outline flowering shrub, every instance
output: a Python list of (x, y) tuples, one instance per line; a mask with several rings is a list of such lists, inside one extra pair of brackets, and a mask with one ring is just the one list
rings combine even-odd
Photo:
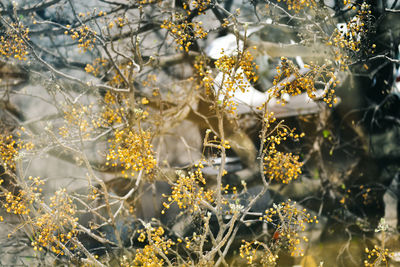
[[(315, 241), (310, 238), (315, 228), (326, 227), (323, 232), (331, 234), (330, 221), (344, 222), (349, 237), (371, 231), (363, 222), (367, 208), (378, 194), (374, 184), (352, 184), (363, 180), (363, 172), (354, 179), (347, 179), (358, 169), (346, 161), (339, 167), (329, 163), (329, 157), (346, 158), (347, 150), (337, 156), (335, 152), (356, 142), (366, 156), (368, 144), (361, 141), (364, 131), (353, 121), (341, 139), (339, 135), (344, 123), (330, 113), (339, 103), (340, 86), (358, 65), (363, 66), (360, 76), (379, 82), (375, 75), (383, 67), (379, 66), (370, 74), (367, 67), (380, 60), (388, 60), (387, 65), (400, 63), (385, 52), (398, 46), (398, 37), (377, 43), (371, 36), (378, 27), (378, 12), (399, 13), (386, 7), (380, 9), (368, 1), (336, 1), (337, 7), (329, 7), (322, 1), (248, 1), (239, 9), (236, 3), (207, 0), (162, 1), (144, 0), (140, 1), (100, 1), (104, 10), (74, 1), (40, 1), (22, 6), (15, 2), (7, 8), (1, 3), (0, 70), (0, 197), (2, 211), (0, 219), (12, 227), (9, 237), (27, 244), (26, 249), (39, 264), (72, 264), (88, 266), (120, 265), (125, 266), (223, 266), (244, 262), (251, 265), (275, 266), (288, 259), (302, 264), (302, 257), (321, 260), (325, 257), (314, 252)], [(373, 266), (390, 261), (390, 250), (384, 242), (365, 249), (364, 266)], [(362, 119), (384, 117), (379, 109), (386, 105), (377, 104), (373, 112), (363, 114)], [(23, 84), (9, 80), (21, 78), (13, 71), (17, 68), (25, 74)], [(392, 114), (384, 119), (396, 120)], [(382, 48), (386, 41), (392, 46)], [(382, 188), (390, 187), (386, 180)], [(389, 77), (384, 83), (393, 84)]]

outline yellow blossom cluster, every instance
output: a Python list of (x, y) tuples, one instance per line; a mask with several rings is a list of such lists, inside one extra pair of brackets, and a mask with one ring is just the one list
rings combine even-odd
[(228, 184), (224, 186), (222, 186), (222, 190), (220, 190), (224, 192), (224, 194), (228, 194), (230, 193), (234, 195), (235, 196), (232, 196), (233, 199), (237, 199), (237, 197), (238, 191), (236, 186), (231, 186)]
[(282, 1), (286, 3), (288, 7), (288, 10), (292, 10), (296, 12), (297, 14), (301, 10), (305, 8), (314, 8), (318, 5), (317, 4), (315, 0), (278, 0), (278, 2), (280, 2)]
[(90, 19), (92, 19), (96, 17), (96, 16), (101, 17), (106, 16), (107, 14), (107, 12), (100, 10), (102, 11), (97, 12), (97, 11), (95, 8), (92, 12), (88, 11), (86, 13), (82, 12), (78, 13), (78, 16), (82, 18), (86, 17)]
[[(28, 151), (33, 149), (34, 147), (33, 143), (29, 142), (24, 143), (22, 140), (13, 138), (13, 135), (4, 135), (0, 133), (0, 161), (5, 169), (7, 169), (14, 170), (16, 166), (15, 165), (15, 158), (17, 158), (19, 154), (19, 151), (23, 149), (28, 150)], [(17, 133), (18, 136), (21, 133)]]
[[(3, 206), (6, 212), (18, 215), (24, 216), (24, 223), (32, 234), (32, 240), (31, 244), (35, 250), (42, 251), (44, 247), (55, 253), (63, 255), (62, 250), (66, 249), (66, 244), (69, 243), (71, 238), (77, 234), (77, 219), (75, 216), (76, 208), (73, 202), (64, 189), (57, 191), (54, 196), (50, 198), (50, 203), (48, 207), (44, 202), (41, 194), (42, 190), (40, 187), (45, 183), (38, 177), (29, 176), (25, 187), (18, 189), (18, 193), (6, 192), (0, 195), (3, 200)], [(74, 246), (69, 244), (68, 249), (74, 249)]]
[(197, 81), (198, 84), (196, 88), (198, 89), (200, 88), (204, 88), (207, 95), (210, 95), (212, 91), (213, 86), (213, 82), (212, 71), (207, 65), (206, 59), (202, 57), (198, 57), (193, 65), (195, 69), (195, 74)]
[(86, 17), (95, 16), (97, 15), (97, 16), (101, 17), (102, 16), (106, 16), (107, 14), (106, 12), (102, 11), (100, 11), (96, 14), (96, 10), (92, 11), (94, 12), (87, 11), (86, 13), (82, 12), (78, 13), (78, 16), (82, 18), (88, 16)]
[(85, 68), (85, 70), (87, 73), (91, 73), (95, 76), (99, 75), (100, 71), (100, 67), (104, 67), (106, 66), (108, 61), (106, 59), (102, 58), (96, 58), (93, 62), (92, 64), (87, 64)]
[[(16, 189), (16, 192), (11, 192), (4, 188), (4, 193), (0, 193), (0, 197), (2, 198), (2, 205), (6, 212), (18, 215), (29, 215), (31, 212), (31, 206), (34, 202), (38, 200), (41, 194), (42, 190), (40, 186), (44, 184), (44, 181), (39, 178), (41, 177), (35, 177), (29, 176), (28, 178), (29, 182), (28, 182), (26, 187)], [(2, 182), (0, 180), (0, 185)]]
[[(143, 130), (141, 126), (140, 121), (146, 118), (149, 112), (139, 109), (135, 109), (132, 115), (129, 106), (130, 99), (123, 93), (113, 93), (108, 91), (104, 97), (105, 104), (102, 109), (101, 113), (101, 118), (99, 118), (99, 125), (107, 127), (117, 124), (127, 123), (134, 114), (137, 124), (137, 128), (128, 125), (128, 126), (122, 129), (115, 129), (113, 132), (113, 137), (108, 140), (110, 146), (108, 151), (106, 164), (114, 167), (119, 166), (123, 169), (121, 172), (126, 178), (129, 176), (127, 172), (130, 171), (131, 176), (135, 176), (135, 172), (143, 170), (149, 175), (156, 166), (157, 162), (153, 151), (153, 147), (151, 143), (152, 137), (150, 131)], [(149, 102), (146, 97), (141, 99), (141, 104), (146, 106)]]
[[(373, 44), (369, 47), (364, 37), (368, 32), (371, 27), (372, 21), (371, 8), (369, 4), (363, 2), (358, 9), (356, 15), (349, 21), (345, 24), (340, 24), (338, 28), (335, 29), (327, 43), (329, 45), (333, 46), (335, 54), (335, 59), (341, 66), (343, 70), (346, 69), (348, 64), (351, 63), (351, 55), (354, 55), (358, 52), (363, 49), (367, 53), (373, 53), (376, 46), (377, 45)], [(355, 4), (352, 9), (356, 9)]]
[(100, 193), (98, 188), (96, 187), (91, 187), (88, 195), (88, 199), (90, 200), (94, 200), (99, 196), (99, 192)]
[(105, 127), (111, 125), (115, 123), (119, 124), (122, 123), (128, 114), (128, 110), (129, 109), (125, 108), (129, 106), (129, 101), (125, 94), (121, 94), (110, 92), (112, 91), (107, 91), (104, 97), (105, 104), (103, 107), (101, 114), (102, 123)]
[[(257, 82), (258, 78), (256, 71), (259, 68), (254, 61), (254, 59), (252, 55), (249, 51), (246, 50), (241, 53), (237, 54), (239, 55), (238, 60), (238, 67), (242, 69), (247, 79), (251, 82)], [(257, 47), (253, 47), (254, 50)]]
[(256, 241), (246, 242), (248, 241), (242, 240), (242, 244), (243, 243), (240, 248), (240, 257), (246, 259), (248, 264), (253, 264), (254, 260), (256, 260), (256, 256), (257, 248), (259, 247), (253, 247), (253, 245), (258, 245), (258, 242)]
[[(27, 187), (24, 189), (18, 187), (17, 192), (12, 192), (5, 190), (5, 192), (0, 194), (0, 197), (2, 197), (3, 201), (2, 205), (7, 213), (10, 213), (18, 215), (28, 215), (31, 211), (30, 205), (31, 205), (38, 200), (41, 194), (42, 190), (40, 186), (44, 184), (44, 181), (39, 178), (41, 177), (35, 177), (29, 176), (28, 178), (29, 182)], [(2, 181), (1, 179), (0, 184), (1, 186)]]
[(89, 138), (94, 129), (100, 127), (99, 121), (93, 117), (93, 114), (92, 110), (93, 106), (91, 105), (65, 105), (64, 118), (66, 125), (59, 127), (59, 133), (63, 138), (70, 137), (74, 137), (74, 133), (72, 130), (74, 126), (78, 131), (78, 135), (85, 139)]
[(190, 9), (191, 7), (193, 11), (194, 9), (198, 12), (198, 16), (199, 15), (203, 12), (210, 6), (211, 2), (211, 0), (190, 0), (192, 1), (187, 1), (183, 3), (183, 8), (188, 11), (187, 12), (188, 15), (191, 15), (192, 11)]
[(0, 134), (0, 146), (1, 160), (6, 170), (7, 169), (15, 169), (15, 165), (14, 158), (18, 155), (18, 151), (17, 144), (12, 135), (7, 135), (5, 136)]
[(115, 130), (114, 134), (114, 138), (109, 140), (110, 146), (107, 156), (107, 164), (112, 161), (111, 165), (114, 167), (119, 165), (124, 169), (122, 173), (127, 179), (128, 175), (126, 171), (131, 171), (130, 175), (134, 177), (134, 172), (144, 170), (148, 174), (154, 169), (157, 163), (152, 149), (153, 147), (151, 143), (151, 136), (150, 132), (139, 129), (140, 130), (126, 128), (121, 130)]
[(312, 216), (306, 209), (301, 209), (297, 208), (296, 203), (290, 200), (278, 204), (274, 204), (272, 208), (266, 210), (264, 216), (259, 219), (275, 225), (275, 231), (272, 237), (273, 241), (279, 245), (279, 247), (286, 247), (290, 251), (292, 256), (304, 256), (303, 250), (299, 246), (302, 240), (308, 243), (308, 238), (305, 236), (300, 237), (300, 233), (306, 231), (306, 224), (313, 223), (319, 224), (316, 216)]
[(205, 137), (206, 143), (205, 143), (207, 146), (214, 147), (220, 150), (223, 146), (225, 149), (229, 149), (231, 148), (230, 143), (228, 140), (222, 140), (224, 139), (219, 140), (214, 134), (214, 137), (211, 139), (209, 139), (209, 137), (210, 131), (206, 131), (206, 139)]
[[(31, 222), (31, 224), (34, 230), (34, 240), (31, 244), (35, 249), (40, 251), (44, 248), (46, 248), (57, 254), (64, 255), (63, 250), (67, 248), (67, 243), (70, 243), (72, 237), (76, 236), (77, 232), (78, 218), (75, 217), (76, 209), (71, 198), (67, 193), (65, 188), (55, 192), (54, 196), (50, 198), (50, 202), (49, 209), (43, 209), (40, 215), (34, 218)], [(75, 249), (76, 246), (69, 245), (68, 249)]]
[(224, 55), (224, 51), (221, 51), (222, 56), (214, 63), (216, 68), (221, 71), (222, 76), (219, 80), (213, 77), (211, 68), (208, 67), (206, 59), (200, 57), (196, 59), (194, 65), (195, 71), (195, 75), (197, 82), (197, 88), (204, 88), (206, 95), (215, 97), (220, 100), (217, 102), (229, 113), (233, 115), (236, 114), (237, 104), (232, 99), (237, 91), (245, 92), (251, 84), (248, 82), (255, 82), (259, 79), (256, 73), (258, 66), (254, 63), (254, 59), (249, 51), (241, 51), (236, 55), (230, 56)]
[[(104, 97), (104, 101), (102, 106), (100, 112), (95, 112), (93, 103), (86, 105), (77, 104), (73, 105), (71, 104), (64, 106), (64, 117), (65, 125), (58, 128), (60, 134), (63, 138), (80, 136), (84, 139), (87, 139), (91, 137), (99, 127), (109, 127), (116, 124), (126, 123), (130, 115), (129, 102), (130, 100), (125, 93), (116, 93), (111, 91), (107, 91)], [(135, 115), (140, 114), (140, 116), (136, 116), (136, 119), (145, 119), (149, 112), (136, 109)], [(145, 98), (141, 98), (141, 104), (144, 105), (148, 104), (148, 100)]]
[[(274, 112), (268, 112), (267, 109), (265, 113), (264, 111), (263, 120), (263, 130), (266, 131), (272, 124), (276, 122), (276, 118)], [(265, 108), (267, 103), (262, 103), (264, 104), (260, 107), (258, 108), (261, 110)]]
[(8, 192), (4, 194), (5, 199), (5, 203), (3, 203), (3, 207), (5, 208), (6, 212), (20, 215), (29, 214), (31, 210), (28, 206), (33, 203), (34, 199), (33, 195), (28, 193), (24, 190), (19, 190), (18, 194), (14, 195), (12, 192)]
[(204, 39), (207, 35), (207, 33), (202, 26), (202, 22), (188, 22), (185, 17), (180, 14), (176, 14), (169, 20), (164, 20), (161, 28), (168, 30), (174, 39), (178, 49), (182, 51), (184, 50), (187, 52), (189, 51), (189, 47), (192, 45), (194, 40), (200, 39)]
[[(221, 52), (222, 56), (215, 62), (215, 67), (220, 70), (224, 73), (231, 75), (231, 72), (236, 70), (240, 68), (247, 79), (251, 82), (255, 82), (258, 80), (258, 76), (256, 75), (255, 71), (259, 67), (254, 63), (254, 59), (252, 55), (249, 51), (246, 50), (232, 56), (224, 55), (224, 51)], [(247, 88), (239, 82), (239, 88), (243, 91)], [(237, 77), (240, 78), (242, 77)]]
[(264, 158), (264, 172), (269, 178), (277, 181), (281, 181), (282, 183), (287, 184), (292, 180), (297, 179), (299, 174), (301, 174), (301, 168), (303, 163), (298, 161), (299, 157), (290, 153), (277, 152), (275, 153), (271, 153)]
[(142, 249), (137, 249), (136, 252), (135, 257), (133, 261), (133, 265), (123, 265), (126, 266), (163, 266), (164, 262), (163, 258), (160, 257), (161, 252), (164, 255), (168, 255), (169, 249), (176, 244), (172, 240), (168, 239), (164, 236), (164, 230), (161, 226), (157, 227), (153, 227), (149, 225), (145, 225), (145, 229), (137, 231), (140, 233), (138, 240), (139, 242), (143, 242), (148, 241), (149, 245), (147, 245)]
[(107, 14), (107, 12), (103, 11), (99, 11), (98, 14), (98, 16), (102, 17), (100, 16), (106, 16)]
[[(216, 83), (214, 79), (214, 82), (218, 87), (216, 94), (218, 99), (222, 99), (221, 106), (227, 110), (227, 112), (234, 115), (238, 105), (231, 99), (234, 97), (237, 90), (244, 92), (249, 88), (251, 82), (256, 82), (258, 78), (255, 71), (258, 67), (253, 61), (253, 57), (249, 51), (242, 51), (235, 55), (231, 56), (223, 55), (215, 62), (215, 67), (222, 72), (222, 79)], [(205, 76), (202, 81), (209, 83), (209, 77)], [(221, 53), (224, 54), (223, 50)]]
[(230, 22), (226, 17), (225, 19), (224, 17), (223, 22), (221, 25), (222, 28), (225, 28), (229, 26)]
[(366, 255), (367, 253), (367, 258), (364, 262), (364, 266), (369, 267), (377, 266), (381, 266), (381, 264), (385, 264), (386, 267), (388, 265), (388, 261), (389, 259), (392, 255), (387, 248), (382, 248), (376, 245), (375, 245), (373, 249), (371, 249), (371, 250), (367, 248), (365, 250)]
[(27, 60), (28, 50), (24, 40), (29, 40), (28, 32), (29, 34), (29, 28), (25, 28), (21, 23), (12, 23), (11, 28), (7, 29), (6, 33), (0, 36), (0, 55), (8, 58), (12, 57), (19, 60)]
[(265, 139), (266, 146), (264, 150), (265, 155), (263, 159), (264, 169), (264, 174), (271, 180), (281, 181), (282, 183), (287, 184), (291, 181), (297, 179), (301, 172), (302, 162), (299, 162), (299, 157), (291, 153), (287, 153), (281, 152), (277, 150), (277, 145), (278, 145), (289, 137), (295, 139), (297, 139), (304, 136), (304, 134), (295, 134), (294, 130), (289, 130), (285, 127), (281, 128), (283, 129), (278, 129), (275, 135), (272, 134)]
[(258, 241), (257, 240), (248, 242), (249, 241), (242, 240), (242, 244), (240, 248), (240, 257), (246, 259), (248, 264), (251, 265), (258, 261), (258, 256), (257, 251), (261, 250), (262, 249), (264, 250), (260, 257), (259, 263), (263, 266), (275, 266), (277, 263), (278, 256), (276, 253), (272, 253), (272, 252), (265, 243)]
[(136, 0), (140, 5), (150, 4), (159, 3), (160, 3), (164, 0)]
[[(206, 184), (205, 178), (203, 176), (202, 171), (203, 165), (200, 163), (197, 168), (194, 172), (189, 172), (187, 176), (183, 173), (178, 173), (179, 177), (175, 183), (172, 187), (172, 191), (170, 196), (162, 195), (167, 198), (167, 202), (162, 203), (166, 209), (169, 209), (172, 204), (176, 203), (180, 209), (188, 209), (192, 213), (200, 210), (201, 204), (204, 201), (210, 203), (214, 202), (213, 194), (214, 196), (214, 191), (210, 189), (205, 190), (203, 186)], [(161, 212), (164, 213), (164, 210)]]
[(113, 22), (110, 22), (109, 25), (110, 30), (114, 25), (114, 23), (118, 26), (117, 27), (121, 28), (125, 26), (128, 22), (126, 18), (119, 17), (113, 20), (115, 21)]
[[(329, 63), (320, 66), (312, 62), (304, 65), (304, 69), (300, 70), (292, 61), (282, 56), (281, 60), (281, 64), (276, 67), (277, 74), (274, 78), (273, 84), (275, 85), (269, 91), (276, 97), (280, 97), (285, 94), (293, 96), (306, 92), (311, 99), (316, 99), (317, 97), (314, 93), (316, 92), (315, 83), (319, 81), (323, 81), (327, 83), (325, 87), (322, 98), (331, 108), (333, 104), (337, 103), (337, 99), (335, 96), (335, 88), (339, 82), (334, 73), (334, 69), (328, 67)], [(282, 99), (282, 105), (285, 105), (285, 100)], [(329, 78), (329, 81), (325, 81)]]
[(70, 30), (69, 31), (67, 30), (63, 33), (66, 35), (70, 35), (71, 39), (73, 40), (77, 40), (78, 42), (78, 47), (82, 50), (80, 51), (86, 52), (87, 50), (91, 50), (93, 49), (96, 42), (96, 38), (97, 32), (93, 30), (88, 26), (87, 25), (83, 25), (80, 27), (76, 29), (72, 29), (70, 25), (67, 25), (66, 28)]
[(130, 60), (128, 63), (121, 64), (118, 66), (118, 70), (114, 69), (112, 78), (111, 79), (108, 83), (110, 86), (118, 88), (129, 86), (129, 85), (125, 83), (129, 83), (132, 84), (134, 80), (134, 73), (133, 71), (134, 69)]

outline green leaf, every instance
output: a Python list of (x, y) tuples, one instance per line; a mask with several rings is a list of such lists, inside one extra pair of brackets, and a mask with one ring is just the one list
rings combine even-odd
[(325, 131), (324, 129), (322, 133), (324, 138), (328, 138), (331, 134), (331, 132), (330, 131), (325, 129)]

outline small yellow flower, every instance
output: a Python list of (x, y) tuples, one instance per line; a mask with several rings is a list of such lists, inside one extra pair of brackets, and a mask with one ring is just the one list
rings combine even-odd
[(145, 105), (149, 103), (149, 100), (145, 97), (144, 96), (141, 100), (141, 102), (144, 106)]

